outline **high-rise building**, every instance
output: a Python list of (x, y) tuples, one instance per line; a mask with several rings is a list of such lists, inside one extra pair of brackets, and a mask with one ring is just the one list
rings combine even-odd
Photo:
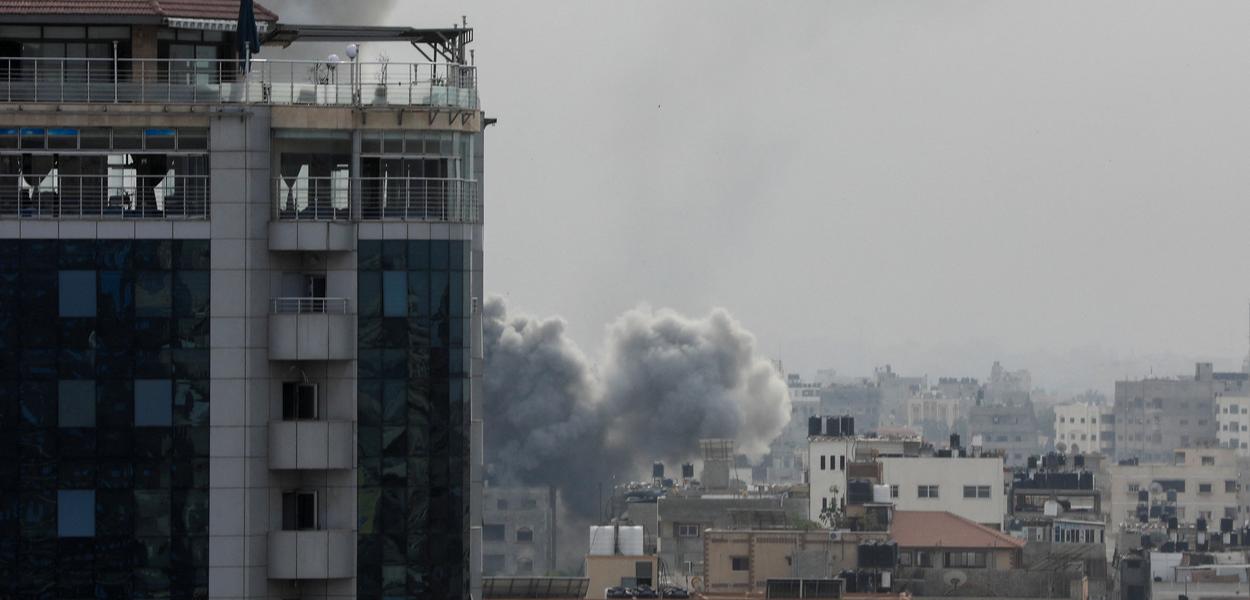
[(1240, 372), (1215, 372), (1211, 363), (1196, 363), (1194, 377), (1160, 378), (1156, 377), (1116, 382), (1114, 407), (1115, 437), (1114, 441), (1115, 457), (1120, 460), (1135, 458), (1145, 461), (1170, 461), (1175, 448), (1216, 446), (1219, 442), (1216, 397), (1221, 396), (1245, 396), (1250, 390), (1250, 376)]
[[(290, 25), (260, 5), (254, 7), (262, 49), (250, 62), (239, 59), (236, 0), (166, 2), (91, 0), (52, 3), (0, 0), (0, 427), (0, 598), (466, 598), (475, 588), (480, 540), (480, 424), (483, 126), (468, 50), (473, 30)], [(408, 42), (430, 62), (368, 61), (379, 43)], [(271, 46), (309, 43), (340, 49), (294, 60), (264, 59)]]

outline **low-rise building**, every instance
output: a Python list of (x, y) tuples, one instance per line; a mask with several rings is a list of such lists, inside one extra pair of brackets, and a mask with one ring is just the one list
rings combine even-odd
[(913, 456), (881, 457), (877, 459), (882, 465), (882, 482), (891, 487), (891, 500), (898, 511), (945, 511), (988, 527), (999, 529), (1007, 512), (1007, 500), (1004, 488), (1004, 460), (998, 455), (956, 456)]
[(731, 530), (713, 529), (705, 532), (703, 540), (706, 561), (701, 589), (711, 593), (735, 592), (744, 595), (763, 592), (767, 580), (788, 578), (809, 579), (830, 578), (843, 571), (857, 568), (859, 543), (868, 540), (886, 540), (889, 532), (862, 532), (819, 530)]
[(607, 588), (647, 586), (653, 588), (658, 585), (659, 565), (657, 557), (653, 555), (632, 555), (609, 554), (605, 555), (587, 555), (585, 562), (585, 576), (589, 581), (585, 598), (597, 600), (605, 599)]
[(1211, 553), (1187, 552), (1152, 552), (1147, 553), (1149, 565), (1149, 599), (1154, 600), (1217, 600), (1250, 598), (1250, 558), (1245, 551)]
[(660, 559), (678, 583), (686, 583), (688, 578), (704, 575), (704, 532), (709, 529), (782, 529), (807, 524), (808, 499), (804, 496), (790, 493), (746, 495), (685, 493), (671, 492), (656, 500), (657, 553)]

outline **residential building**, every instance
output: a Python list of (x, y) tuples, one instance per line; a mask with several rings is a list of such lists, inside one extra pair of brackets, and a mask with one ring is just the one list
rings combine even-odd
[[(905, 424), (908, 418), (906, 402), (910, 398), (928, 388), (926, 377), (902, 376), (893, 371), (890, 364), (875, 370), (875, 387), (878, 391), (880, 399), (879, 417), (876, 422), (863, 421), (864, 430), (874, 429), (880, 426), (893, 427)], [(830, 411), (825, 414), (836, 414)]]
[(890, 537), (898, 544), (900, 568), (931, 569), (954, 569), (959, 568), (1001, 570), (1021, 569), (1024, 542), (998, 531), (945, 511), (895, 511)]
[(879, 427), (883, 401), (882, 389), (876, 382), (866, 379), (862, 379), (852, 382), (837, 382), (827, 385), (820, 390), (820, 404), (819, 415), (847, 415), (853, 417), (861, 431), (871, 431)]
[(1146, 554), (1150, 576), (1147, 580), (1150, 600), (1218, 600), (1250, 597), (1250, 553), (1244, 550), (1221, 552), (1166, 552), (1152, 551)]
[(467, 49), (472, 29), (290, 25), (262, 6), (255, 7), (261, 41), (298, 51), (305, 42), (363, 40), (417, 45), (438, 63), (333, 61), (318, 48), (306, 61), (242, 61), (235, 51), (238, 1), (154, 2), (0, 0), (5, 80), (0, 95), (0, 598), (277, 598), (480, 597), (477, 588), (481, 469), (471, 448), (480, 448), (482, 210), (482, 118)]
[(812, 579), (830, 578), (843, 571), (856, 569), (859, 563), (858, 544), (871, 540), (885, 542), (889, 536), (888, 531), (870, 532), (815, 530), (734, 530), (710, 529), (704, 533), (703, 542), (706, 561), (702, 583), (702, 590), (709, 593), (736, 593), (742, 595), (762, 592), (768, 580), (789, 578)]
[(808, 505), (807, 497), (784, 493), (776, 494), (736, 495), (668, 493), (656, 501), (658, 541), (658, 556), (667, 569), (684, 584), (690, 583), (685, 578), (704, 575), (704, 532), (709, 529), (786, 529), (806, 522)]
[(522, 576), (543, 575), (556, 571), (557, 533), (557, 497), (553, 487), (485, 487), (482, 493), (482, 569), (485, 576)]
[(1238, 396), (1218, 395), (1216, 399), (1217, 442), (1220, 447), (1235, 449), (1239, 457), (1246, 458), (1250, 457), (1250, 396)]
[(1133, 381), (1116, 381), (1115, 406), (1115, 455), (1118, 461), (1133, 458), (1153, 462), (1170, 460), (1175, 448), (1214, 445), (1218, 442), (1215, 398), (1220, 395), (1244, 396), (1250, 394), (1247, 373), (1230, 373), (1214, 372), (1211, 363), (1197, 363), (1194, 378), (1150, 378)]
[(999, 362), (995, 361), (992, 366), (990, 378), (982, 388), (980, 400), (984, 404), (1020, 404), (1031, 400), (1032, 384), (1031, 373), (1027, 370), (1008, 371)]
[(968, 431), (975, 446), (979, 437), (981, 447), (986, 451), (1002, 453), (1006, 466), (1014, 467), (1023, 466), (1028, 456), (1032, 456), (1040, 453), (1039, 429), (1031, 401), (1023, 399), (1014, 404), (982, 404), (971, 408), (969, 412)]
[(1225, 448), (1184, 448), (1174, 451), (1173, 461), (1166, 463), (1136, 463), (1108, 464), (1103, 467), (1109, 482), (1107, 489), (1110, 533), (1115, 534), (1126, 524), (1175, 516), (1180, 523), (1195, 523), (1200, 517), (1210, 524), (1224, 518), (1244, 519), (1246, 514), (1239, 508), (1248, 504), (1241, 496), (1240, 473), (1235, 450)]
[(936, 390), (931, 390), (916, 395), (906, 401), (906, 426), (921, 431), (926, 439), (937, 440), (945, 439), (952, 433), (959, 433), (957, 427), (966, 419), (963, 411), (966, 401), (958, 397), (948, 397)]
[(1087, 457), (1083, 455), (1068, 456), (1052, 453), (1037, 459), (1029, 458), (1029, 468), (1017, 470), (1013, 475), (1010, 493), (1007, 529), (1009, 534), (1026, 542), (1024, 549), (1024, 565), (1030, 570), (1085, 574), (1090, 597), (1106, 598), (1111, 580), (1108, 576), (1106, 527), (1100, 490), (1095, 481), (1095, 473), (1099, 465), (1098, 455)]
[(791, 403), (791, 416), (789, 422), (775, 440), (769, 446), (770, 450), (764, 461), (764, 475), (762, 480), (754, 478), (756, 483), (766, 483), (785, 484), (802, 482), (805, 471), (805, 461), (807, 453), (807, 423), (809, 418), (821, 414), (820, 409), (821, 401), (819, 384), (802, 381), (797, 374), (788, 374), (787, 385)]
[(845, 506), (848, 479), (847, 466), (855, 460), (856, 438), (852, 435), (821, 435), (810, 436), (809, 441), (807, 462), (809, 466), (808, 472), (809, 492), (807, 515), (809, 519), (819, 523), (823, 514), (840, 510)]
[(1104, 450), (1101, 440), (1103, 421), (1105, 416), (1111, 413), (1111, 407), (1085, 403), (1069, 403), (1055, 406), (1055, 448), (1070, 454), (1078, 454), (1084, 452), (1098, 452)]
[(659, 584), (660, 571), (658, 559), (653, 555), (618, 555), (586, 555), (584, 572), (588, 582), (585, 598), (593, 600), (600, 600), (606, 598), (606, 589), (614, 587), (627, 587), (648, 586), (654, 588)]
[(1004, 488), (1004, 459), (998, 455), (964, 456), (917, 456), (883, 457), (877, 459), (882, 465), (882, 482), (891, 487), (891, 500), (898, 511), (944, 511), (993, 529), (1001, 529), (1004, 518), (1008, 511), (1007, 497)]

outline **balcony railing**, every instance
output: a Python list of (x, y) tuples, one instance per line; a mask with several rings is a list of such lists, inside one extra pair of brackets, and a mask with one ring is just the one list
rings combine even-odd
[(271, 314), (348, 314), (348, 300), (344, 298), (310, 297), (280, 297), (271, 299)]
[(39, 175), (0, 175), (0, 218), (18, 218), (163, 219), (206, 219), (209, 215), (209, 177), (205, 175), (63, 175), (50, 173)]
[(0, 58), (0, 92), (5, 102), (35, 102), (243, 104), (350, 106), (375, 105), (428, 106), (477, 109), (476, 67), (446, 63), (422, 63), (276, 60), (253, 59), (247, 72), (240, 60), (29, 58)]
[[(275, 178), (275, 218), (279, 220), (350, 220), (354, 218), (365, 220), (404, 220), (467, 223), (479, 223), (483, 220), (479, 182), (460, 179), (409, 177), (309, 177), (289, 179)], [(351, 198), (358, 193), (360, 208), (358, 215), (353, 215)]]

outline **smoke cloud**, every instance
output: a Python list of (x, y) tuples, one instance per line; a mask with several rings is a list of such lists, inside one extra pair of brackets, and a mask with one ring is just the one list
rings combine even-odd
[(753, 336), (721, 308), (701, 318), (691, 318), (666, 309), (636, 308), (623, 314), (607, 327), (601, 367), (596, 367), (566, 334), (562, 319), (510, 315), (502, 298), (489, 298), (484, 309), (486, 458), (497, 476), (522, 485), (556, 485), (569, 509), (583, 517), (596, 515), (597, 484), (615, 475), (620, 481), (635, 478), (655, 459), (671, 464), (696, 458), (699, 438), (735, 438), (739, 451), (758, 458), (789, 420), (790, 408), (785, 385), (768, 360), (758, 353)]

